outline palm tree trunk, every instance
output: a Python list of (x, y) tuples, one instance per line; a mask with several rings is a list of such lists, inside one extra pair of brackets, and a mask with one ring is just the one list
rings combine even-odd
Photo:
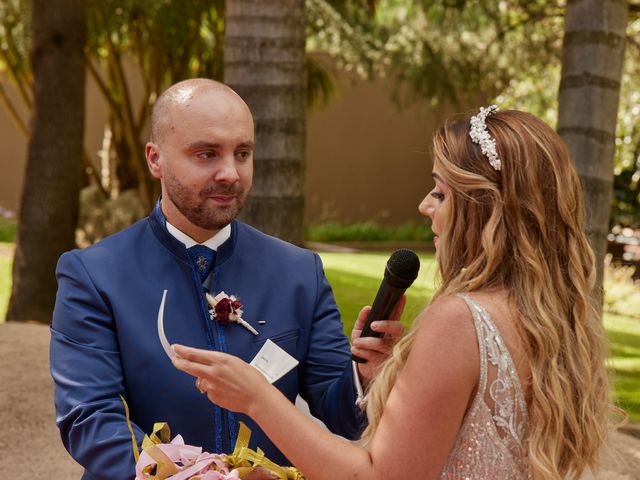
[(628, 21), (628, 2), (621, 0), (568, 0), (566, 9), (561, 78), (559, 93), (559, 108), (558, 131), (567, 144), (582, 181), (585, 192), (586, 214), (586, 226), (590, 241), (595, 251), (598, 271), (597, 292), (601, 295), (604, 259), (606, 253), (613, 184), (613, 162), (615, 146), (615, 135), (625, 43), (625, 32)]
[(32, 17), (33, 39), (31, 57), (34, 76), (34, 104), (31, 133), (28, 145), (26, 172), (20, 207), (19, 227), (13, 269), (13, 286), (7, 316), (7, 320), (50, 322), (56, 292), (55, 265), (60, 254), (73, 247), (78, 211), (78, 201), (82, 168), (84, 117), (84, 92), (85, 70), (82, 54), (86, 35), (84, 0), (33, 0)]
[(305, 147), (306, 136), (305, 0), (235, 0), (226, 4), (224, 60), (225, 82), (237, 91), (249, 105), (254, 116), (256, 133), (256, 149), (254, 157), (254, 181), (251, 198), (241, 216), (247, 222), (268, 233), (300, 245), (303, 239)]

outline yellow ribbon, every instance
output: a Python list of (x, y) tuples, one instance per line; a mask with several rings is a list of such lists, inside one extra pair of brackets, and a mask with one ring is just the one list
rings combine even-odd
[[(145, 435), (142, 445), (142, 449), (148, 453), (156, 462), (156, 466), (151, 465), (146, 467), (142, 472), (145, 478), (152, 480), (163, 480), (180, 471), (166, 454), (156, 447), (158, 444), (170, 442), (170, 426), (165, 422), (156, 422), (151, 435)], [(124, 405), (127, 425), (132, 437), (133, 452), (136, 463), (138, 462), (140, 456), (140, 452), (132, 425), (130, 419), (130, 415), (128, 405), (122, 395), (119, 395)], [(153, 475), (149, 472), (155, 468), (157, 473)]]
[(142, 449), (145, 450), (149, 447), (155, 445), (171, 442), (170, 428), (167, 422), (155, 422), (151, 435), (145, 435), (142, 445)]
[[(240, 478), (245, 478), (257, 468), (263, 468), (276, 475), (279, 480), (305, 480), (304, 475), (293, 467), (282, 467), (266, 458), (263, 451), (259, 448), (255, 451), (248, 447), (251, 435), (251, 431), (243, 422), (239, 422), (239, 430), (233, 454), (225, 456), (224, 461), (230, 469), (237, 469)], [(148, 453), (156, 462), (156, 467), (150, 465), (143, 470), (144, 477), (153, 480), (163, 480), (181, 471), (162, 450), (155, 446), (164, 443), (170, 443), (170, 426), (165, 422), (156, 422), (151, 435), (145, 435), (141, 448)], [(127, 425), (131, 433), (134, 457), (137, 464), (140, 454), (134, 431), (130, 420), (129, 409), (125, 399), (119, 395), (124, 405)], [(155, 476), (149, 472), (155, 468)]]
[[(239, 422), (239, 430), (234, 451), (233, 453), (225, 458), (225, 462), (229, 465), (230, 468), (246, 467), (249, 461), (254, 467), (260, 467), (265, 469), (276, 475), (281, 480), (304, 480), (304, 476), (296, 469), (292, 467), (283, 468), (266, 458), (263, 451), (258, 448), (257, 451), (251, 450), (248, 446), (251, 435), (251, 431), (243, 422)], [(244, 479), (244, 468), (239, 469), (239, 476)]]
[(139, 459), (140, 454), (137, 442), (133, 428), (130, 421), (130, 417), (128, 405), (122, 395), (120, 395), (121, 401), (123, 402), (125, 411), (127, 425), (132, 437), (133, 452), (135, 461), (137, 463)]

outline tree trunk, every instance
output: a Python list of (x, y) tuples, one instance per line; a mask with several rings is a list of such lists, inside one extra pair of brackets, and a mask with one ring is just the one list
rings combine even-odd
[(601, 295), (604, 259), (606, 253), (612, 195), (615, 136), (625, 42), (625, 32), (628, 21), (628, 2), (623, 0), (568, 0), (566, 10), (561, 79), (559, 93), (558, 131), (567, 144), (582, 181), (585, 194), (587, 233), (595, 252), (598, 272), (597, 294)]
[(256, 148), (254, 158), (254, 179), (251, 197), (242, 215), (244, 220), (267, 233), (301, 245), (303, 238), (305, 147), (306, 136), (305, 4), (304, 0), (235, 0), (227, 3), (226, 12), (224, 58), (225, 82), (240, 94), (251, 109), (254, 117), (256, 134)]
[(33, 0), (32, 17), (33, 38), (31, 59), (34, 76), (34, 106), (28, 150), (25, 180), (20, 207), (19, 227), (13, 269), (13, 286), (7, 316), (7, 320), (50, 322), (56, 292), (55, 265), (60, 254), (74, 247), (74, 236), (78, 213), (78, 198), (81, 181), (84, 120), (84, 92), (85, 70), (83, 55), (86, 33), (86, 26), (83, 0)]

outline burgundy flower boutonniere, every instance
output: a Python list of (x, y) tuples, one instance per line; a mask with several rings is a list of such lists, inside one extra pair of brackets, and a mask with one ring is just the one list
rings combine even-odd
[(223, 291), (216, 295), (215, 297), (208, 293), (206, 295), (207, 302), (211, 307), (209, 311), (211, 320), (216, 321), (223, 325), (226, 325), (230, 323), (237, 323), (255, 335), (259, 333), (248, 323), (242, 319), (243, 306), (239, 299), (232, 295), (230, 296)]

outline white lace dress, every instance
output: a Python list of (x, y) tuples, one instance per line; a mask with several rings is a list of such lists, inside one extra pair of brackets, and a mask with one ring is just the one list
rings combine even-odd
[(464, 419), (454, 446), (440, 477), (442, 479), (471, 480), (515, 480), (532, 479), (527, 459), (526, 440), (529, 422), (521, 385), (512, 358), (491, 318), (481, 305), (465, 295), (460, 295), (467, 303), (472, 313), (476, 329), (480, 354), (480, 377), (477, 393)]

